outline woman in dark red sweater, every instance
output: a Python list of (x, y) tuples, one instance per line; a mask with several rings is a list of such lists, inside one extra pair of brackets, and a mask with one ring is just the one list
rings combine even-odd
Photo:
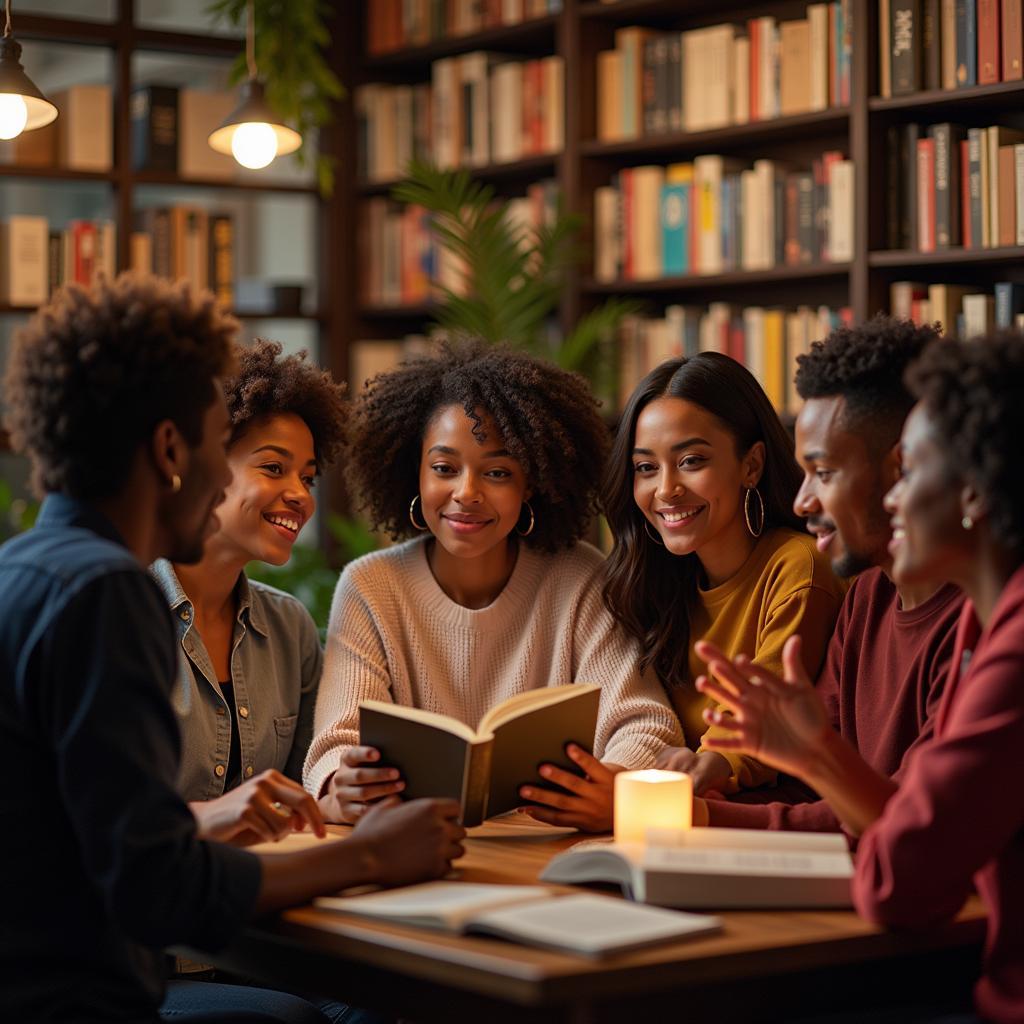
[(733, 735), (717, 742), (719, 749), (745, 752), (805, 780), (830, 802), (850, 832), (860, 836), (853, 896), (858, 910), (872, 921), (896, 928), (924, 928), (955, 915), (975, 885), (990, 910), (983, 974), (974, 996), (981, 1018), (1006, 1023), (1024, 1021), (1024, 797), (1020, 789), (1024, 757), (1024, 481), (1017, 454), (1024, 431), (1024, 340), (1016, 333), (932, 346), (911, 372), (910, 383), (920, 399), (902, 432), (903, 477), (886, 499), (893, 525), (894, 576), (901, 582), (954, 582), (966, 593), (950, 674), (932, 738), (911, 760), (899, 785), (875, 772), (828, 725), (824, 709), (801, 666), (798, 640), (786, 646), (786, 680), (771, 677), (742, 658), (730, 663), (711, 646), (697, 645), (716, 677), (698, 685), (731, 711), (712, 714), (712, 721), (733, 726)]

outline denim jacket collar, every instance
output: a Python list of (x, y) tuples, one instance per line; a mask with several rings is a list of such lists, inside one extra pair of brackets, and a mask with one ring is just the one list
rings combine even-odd
[[(163, 558), (153, 563), (151, 570), (166, 596), (169, 604), (177, 619), (187, 624), (186, 629), (192, 625), (193, 604), (183, 589), (171, 563)], [(236, 591), (238, 598), (238, 612), (237, 621), (244, 627), (246, 623), (263, 637), (269, 636), (268, 626), (259, 603), (252, 600), (252, 592), (248, 579), (243, 571), (236, 586)]]

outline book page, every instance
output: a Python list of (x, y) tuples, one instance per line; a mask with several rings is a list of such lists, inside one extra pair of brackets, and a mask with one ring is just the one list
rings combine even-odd
[(543, 887), (453, 882), (440, 881), (351, 897), (319, 897), (313, 903), (318, 907), (375, 918), (458, 931), (469, 918), (480, 912), (514, 903), (546, 899), (551, 891)]
[(705, 934), (720, 929), (720, 920), (714, 917), (667, 910), (641, 905), (612, 897), (588, 894), (567, 896), (498, 909), (474, 916), (467, 930), (500, 936), (528, 944), (595, 955)]
[(675, 871), (695, 874), (764, 875), (809, 878), (837, 878), (852, 877), (853, 865), (849, 852), (831, 853), (746, 849), (738, 848), (728, 849), (669, 847), (649, 847), (644, 854), (643, 866), (646, 871)]
[(451, 733), (471, 743), (477, 739), (477, 732), (457, 719), (437, 712), (374, 700), (363, 700), (359, 707), (368, 709), (408, 720)]
[(545, 687), (520, 693), (498, 704), (484, 715), (478, 726), (478, 733), (482, 736), (487, 736), (504, 723), (527, 711), (554, 704), (568, 699), (572, 699), (584, 693), (600, 689), (594, 685), (578, 683), (555, 687)]
[(648, 841), (651, 845), (703, 849), (749, 849), (767, 851), (797, 851), (831, 853), (848, 853), (849, 846), (843, 833), (816, 833), (706, 827), (699, 827), (686, 830), (664, 829), (649, 829), (647, 835)]

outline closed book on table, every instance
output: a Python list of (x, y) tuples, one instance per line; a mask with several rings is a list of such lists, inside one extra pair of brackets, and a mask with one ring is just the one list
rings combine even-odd
[(178, 87), (169, 85), (150, 85), (134, 90), (131, 95), (131, 140), (132, 166), (135, 171), (143, 170), (176, 173), (178, 166)]
[(601, 687), (583, 684), (529, 690), (504, 701), (485, 715), (476, 730), (447, 715), (376, 701), (364, 701), (360, 707), (360, 744), (376, 748), (381, 753), (380, 766), (398, 768), (405, 785), (403, 799), (423, 797), (450, 798), (460, 803), (462, 824), (470, 826), (528, 803), (519, 795), (522, 785), (544, 786), (537, 769), (548, 762), (578, 775), (579, 770), (565, 753), (569, 742), (588, 750), (593, 749)]

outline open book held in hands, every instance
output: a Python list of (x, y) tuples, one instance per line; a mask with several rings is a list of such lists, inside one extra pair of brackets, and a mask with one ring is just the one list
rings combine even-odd
[(569, 884), (592, 882), (619, 883), (625, 894), (638, 901), (662, 906), (701, 909), (751, 908), (755, 909), (851, 907), (850, 881), (853, 873), (853, 864), (844, 835), (824, 833), (793, 833), (721, 828), (698, 828), (671, 834), (651, 829), (649, 844), (618, 844), (600, 840), (582, 841), (551, 860), (539, 877), (546, 882)]
[(575, 684), (527, 691), (502, 702), (485, 715), (475, 730), (452, 717), (429, 711), (377, 701), (364, 701), (360, 706), (360, 743), (380, 750), (382, 766), (398, 768), (406, 784), (402, 794), (407, 800), (422, 797), (451, 798), (461, 803), (463, 824), (470, 827), (527, 803), (518, 793), (522, 784), (543, 785), (537, 773), (540, 764), (551, 763), (578, 774), (579, 770), (565, 753), (569, 742), (592, 751), (601, 689), (595, 685)]
[(450, 882), (441, 881), (357, 896), (320, 897), (314, 901), (316, 906), (369, 918), (459, 933), (485, 934), (525, 944), (597, 956), (657, 943), (708, 934), (721, 928), (718, 918), (637, 906), (614, 897), (587, 894), (560, 896), (544, 887)]

